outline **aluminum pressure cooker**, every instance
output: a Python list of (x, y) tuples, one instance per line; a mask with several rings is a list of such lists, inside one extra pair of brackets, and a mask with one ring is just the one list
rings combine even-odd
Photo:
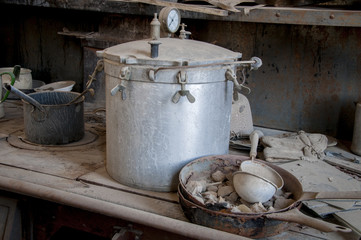
[(178, 175), (181, 168), (189, 162), (202, 156), (226, 154), (229, 148), (230, 120), (233, 89), (236, 67), (239, 66), (242, 54), (211, 44), (194, 40), (173, 38), (158, 38), (130, 42), (114, 46), (97, 53), (103, 58), (106, 86), (106, 168), (109, 175), (117, 181), (125, 185), (137, 188), (156, 191), (176, 191), (178, 182)]

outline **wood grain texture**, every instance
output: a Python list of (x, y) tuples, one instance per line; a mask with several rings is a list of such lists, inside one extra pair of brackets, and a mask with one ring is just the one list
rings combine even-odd
[(117, 2), (125, 2), (142, 3), (166, 7), (175, 7), (181, 10), (196, 12), (203, 13), (220, 16), (228, 16), (228, 12), (224, 10), (219, 9), (215, 9), (207, 7), (203, 7), (201, 6), (188, 4), (176, 3), (159, 0), (110, 0), (108, 1)]

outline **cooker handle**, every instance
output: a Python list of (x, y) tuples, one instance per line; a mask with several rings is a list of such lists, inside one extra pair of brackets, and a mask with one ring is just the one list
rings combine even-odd
[(233, 83), (233, 99), (234, 101), (238, 101), (238, 93), (241, 93), (241, 89), (244, 88), (246, 88), (250, 94), (250, 88), (249, 88), (244, 85), (245, 77), (245, 72), (244, 74), (245, 69), (242, 70), (243, 79), (242, 83), (238, 83), (238, 81), (236, 75), (234, 71), (231, 67), (230, 67), (226, 70), (225, 75), (226, 80), (234, 82)]
[(308, 226), (314, 228), (323, 232), (334, 232), (338, 231), (343, 232), (351, 232), (352, 230), (346, 227), (321, 220), (308, 216), (300, 212), (297, 208), (293, 208), (293, 209), (283, 212), (279, 212), (267, 214), (265, 216), (270, 219), (292, 222)]

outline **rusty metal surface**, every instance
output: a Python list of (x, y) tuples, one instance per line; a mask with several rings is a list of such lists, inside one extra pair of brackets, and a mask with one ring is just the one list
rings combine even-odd
[[(262, 163), (267, 165), (277, 171), (284, 180), (284, 186), (283, 190), (292, 193), (292, 198), (295, 202), (282, 209), (279, 209), (273, 212), (257, 213), (233, 213), (226, 209), (214, 209), (214, 207), (199, 203), (186, 188), (187, 181), (199, 180), (211, 174), (212, 169), (223, 168), (230, 168), (237, 169), (242, 161), (250, 159), (246, 156), (230, 155), (213, 156), (203, 157), (195, 160), (183, 167), (179, 175), (180, 183), (178, 187), (178, 192), (180, 203), (185, 214), (190, 221), (202, 225), (233, 233), (238, 234), (242, 236), (255, 238), (266, 237), (276, 235), (286, 230), (288, 226), (286, 222), (295, 222), (315, 228), (325, 232), (338, 231), (350, 232), (351, 230), (339, 225), (335, 225), (325, 221), (321, 221), (303, 214), (298, 211), (301, 206), (301, 201), (308, 196), (314, 200), (314, 193), (308, 192), (303, 192), (301, 184), (295, 176), (283, 169), (270, 163), (262, 161)], [(290, 217), (295, 213), (295, 218)], [(337, 192), (331, 194), (333, 197)]]
[[(287, 230), (289, 223), (284, 221), (269, 219), (263, 213), (241, 214), (235, 214), (224, 211), (217, 211), (210, 209), (199, 203), (195, 204), (195, 198), (186, 190), (185, 185), (187, 180), (194, 176), (202, 175), (202, 173), (209, 173), (212, 168), (216, 166), (231, 167), (235, 169), (239, 169), (239, 165), (242, 161), (250, 159), (248, 157), (235, 155), (219, 155), (200, 158), (186, 165), (181, 171), (179, 175), (179, 179), (180, 183), (178, 189), (179, 200), (182, 208), (187, 218), (192, 222), (202, 225), (247, 237), (257, 238), (273, 236)], [(278, 167), (277, 169), (285, 180), (285, 188), (286, 188), (295, 194), (296, 200), (302, 192), (302, 187), (297, 180), (288, 173)], [(286, 211), (290, 208), (300, 207), (299, 202), (279, 211)]]
[(287, 230), (289, 223), (287, 222), (275, 220), (270, 220), (261, 216), (249, 218), (245, 216), (244, 217), (240, 216), (238, 217), (230, 215), (225, 215), (220, 212), (212, 211), (208, 211), (204, 208), (199, 207), (185, 199), (181, 193), (178, 193), (182, 209), (185, 215), (191, 222), (212, 228), (228, 232), (247, 237), (253, 238), (257, 238), (268, 237), (280, 234), (282, 232)]
[[(249, 157), (245, 156), (226, 154), (228, 155), (215, 155), (203, 157), (195, 160), (191, 162), (184, 166), (180, 172), (179, 177), (180, 187), (179, 189), (184, 196), (185, 197), (195, 203), (201, 206), (205, 205), (201, 204), (192, 197), (191, 193), (186, 190), (186, 185), (187, 181), (189, 181), (191, 177), (196, 178), (205, 174), (210, 174), (211, 170), (215, 167), (224, 167), (231, 168), (231, 170), (237, 171), (242, 161), (249, 160)], [(283, 189), (292, 192), (294, 199), (298, 201), (302, 198), (304, 192), (301, 184), (297, 178), (287, 171), (273, 164), (257, 159), (255, 160), (267, 165), (277, 171), (281, 175), (284, 180), (284, 185)], [(298, 204), (295, 203), (281, 210), (285, 211), (293, 207)], [(248, 214), (252, 217), (259, 214)]]

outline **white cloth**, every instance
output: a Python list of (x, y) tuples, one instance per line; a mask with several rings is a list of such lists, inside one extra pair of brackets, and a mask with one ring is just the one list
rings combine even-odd
[(311, 161), (322, 160), (325, 156), (324, 151), (327, 147), (327, 136), (320, 134), (309, 134), (302, 131), (297, 132), (299, 133), (294, 133), (285, 135), (281, 137), (263, 136), (261, 140), (262, 145), (265, 147), (263, 153), (266, 161), (275, 162), (281, 161), (298, 160), (306, 160)]

